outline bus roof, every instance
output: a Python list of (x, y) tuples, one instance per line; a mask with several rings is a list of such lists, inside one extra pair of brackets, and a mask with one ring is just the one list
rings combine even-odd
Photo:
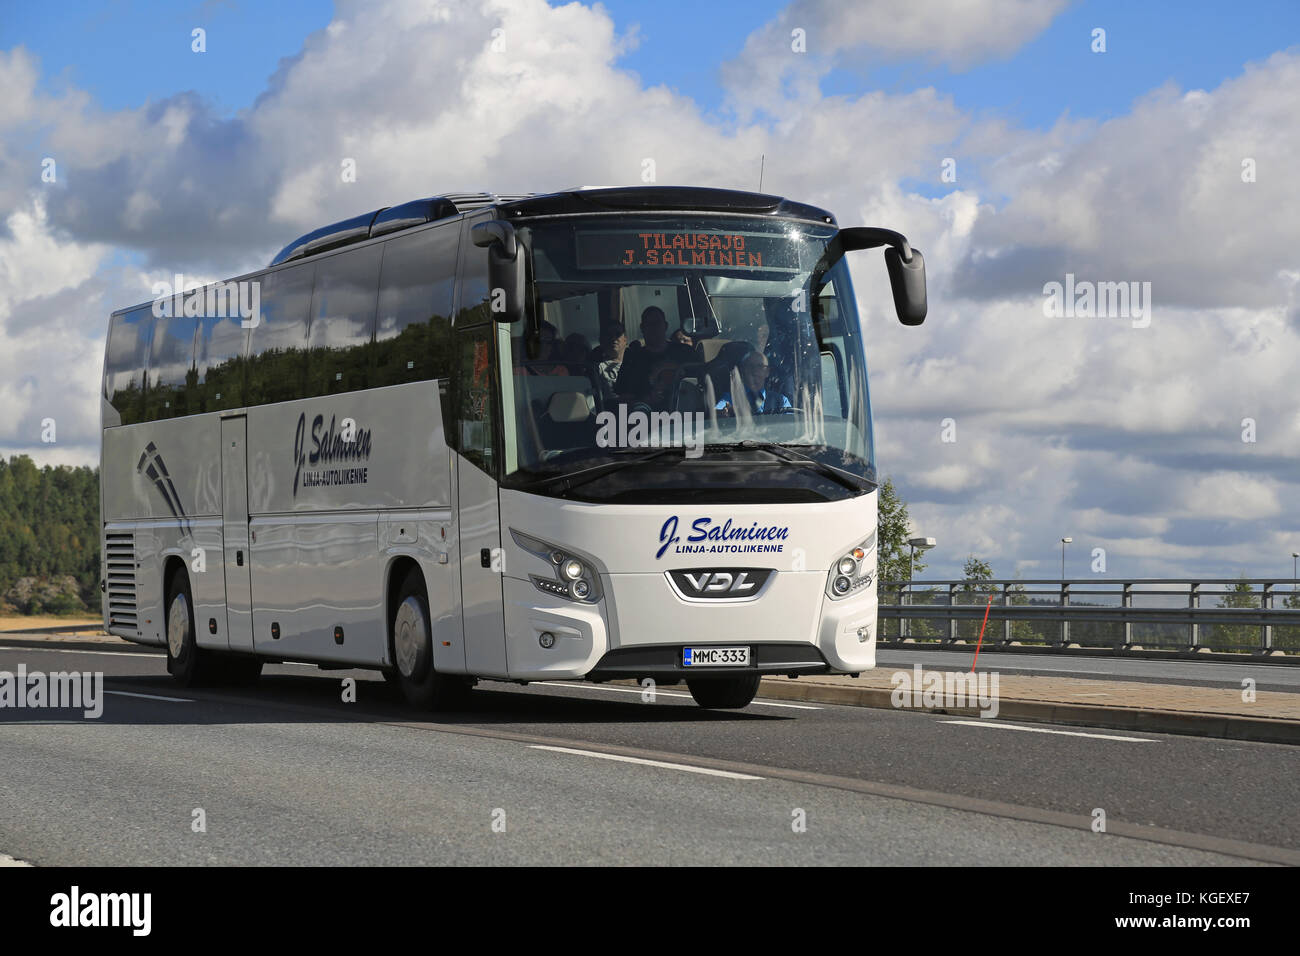
[(548, 194), (449, 193), (383, 208), (313, 230), (285, 246), (269, 264), (273, 266), (399, 230), (492, 206), (500, 207), (503, 215), (513, 218), (607, 212), (693, 211), (769, 216), (835, 223), (834, 217), (826, 210), (772, 195), (737, 190), (684, 186), (627, 186), (570, 189)]
[[(765, 216), (778, 219), (792, 219), (836, 225), (835, 217), (823, 208), (773, 195), (739, 190), (686, 186), (617, 186), (613, 187), (577, 187), (546, 194), (498, 194), (483, 192), (459, 192), (409, 201), (395, 206), (382, 208), (318, 228), (288, 243), (263, 270), (257, 270), (228, 281), (259, 275), (275, 267), (429, 223), (441, 221), (491, 207), (512, 220), (525, 220), (538, 217), (621, 213), (694, 212)], [(114, 316), (151, 304), (147, 302), (113, 311)]]

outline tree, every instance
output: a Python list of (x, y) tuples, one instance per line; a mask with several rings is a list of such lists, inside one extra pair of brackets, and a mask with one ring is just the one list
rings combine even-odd
[(911, 533), (911, 526), (906, 503), (899, 497), (891, 479), (886, 477), (879, 490), (877, 532), (878, 562), (878, 580), (885, 582), (907, 582), (924, 570), (926, 566), (918, 555), (909, 569), (909, 548), (907, 540)]
[[(1300, 650), (1300, 626), (1274, 627), (1274, 647), (1291, 651)], [(1281, 604), (1284, 608), (1292, 610), (1300, 610), (1300, 591), (1294, 587)]]
[[(1011, 640), (1025, 642), (1034, 642), (1043, 641), (1044, 637), (1036, 631), (1032, 621), (1012, 621), (1011, 630)], [(1030, 599), (1025, 587), (1022, 583), (1014, 583), (1009, 588), (1009, 603), (1014, 606), (1025, 606), (1030, 604)], [(1023, 576), (1018, 571), (1016, 577), (1018, 581)]]
[[(78, 610), (97, 601), (96, 587), (99, 575), (99, 512), (97, 471), (88, 467), (48, 466), (38, 469), (28, 456), (16, 456), (7, 461), (0, 459), (0, 601), (29, 608), (52, 600), (54, 611)], [(31, 577), (42, 590), (56, 578), (71, 577), (44, 597), (35, 598), (35, 605), (26, 598), (8, 599), (4, 597), (20, 578)]]
[[(963, 566), (963, 576), (964, 582), (959, 590), (958, 604), (984, 606), (991, 596), (997, 596), (997, 588), (985, 584), (995, 576), (990, 565), (972, 554), (968, 556)], [(957, 630), (958, 636), (967, 639), (974, 639), (978, 638), (983, 621), (960, 621)]]
[[(1258, 646), (1262, 640), (1259, 626), (1234, 624), (1232, 625), (1215, 625), (1213, 640), (1216, 644), (1243, 646)], [(1259, 597), (1253, 586), (1243, 574), (1231, 590), (1220, 597), (1217, 606), (1221, 608), (1260, 608)]]

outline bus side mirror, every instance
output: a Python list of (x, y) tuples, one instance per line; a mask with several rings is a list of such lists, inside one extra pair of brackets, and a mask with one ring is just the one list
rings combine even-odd
[(490, 220), (474, 225), (471, 230), (471, 238), (475, 246), (488, 248), (489, 311), (498, 322), (513, 323), (523, 318), (525, 298), (524, 265), (513, 225), (505, 220)]
[(844, 252), (885, 246), (885, 259), (898, 318), (905, 326), (921, 325), (927, 314), (927, 302), (924, 261), (922, 254), (911, 246), (905, 236), (898, 232), (877, 227), (851, 227), (840, 230), (828, 248), (824, 269), (828, 269)]
[(910, 260), (905, 260), (897, 247), (891, 246), (885, 249), (885, 260), (890, 280), (897, 315), (901, 323), (907, 326), (917, 326), (923, 323), (928, 311), (924, 260), (920, 251), (912, 247)]

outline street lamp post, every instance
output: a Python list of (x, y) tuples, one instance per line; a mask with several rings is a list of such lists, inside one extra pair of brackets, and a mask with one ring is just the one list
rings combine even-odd
[[(914, 556), (917, 549), (925, 551), (936, 547), (936, 540), (932, 537), (915, 537), (908, 540), (909, 550), (909, 571), (906, 606), (911, 604), (910, 600), (912, 588), (912, 582), (914, 575)], [(910, 620), (903, 617), (903, 626), (899, 629), (902, 636), (910, 636)]]
[[(1063, 609), (1068, 605), (1068, 587), (1065, 580), (1065, 558), (1066, 546), (1073, 541), (1072, 537), (1067, 536), (1061, 538), (1062, 550), (1061, 573), (1061, 605)], [(1063, 617), (1061, 627), (1062, 646), (1069, 644), (1069, 623)]]

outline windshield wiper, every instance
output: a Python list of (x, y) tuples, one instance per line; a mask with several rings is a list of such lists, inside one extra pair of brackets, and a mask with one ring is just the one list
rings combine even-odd
[(669, 446), (642, 453), (635, 449), (613, 449), (610, 453), (620, 456), (620, 460), (604, 462), (598, 465), (570, 473), (542, 478), (526, 486), (524, 490), (532, 491), (557, 489), (562, 492), (567, 491), (605, 475), (631, 466), (643, 464), (662, 457), (671, 452), (685, 450)]
[(712, 448), (756, 449), (768, 452), (787, 461), (808, 466), (820, 474), (830, 478), (848, 489), (861, 492), (874, 490), (878, 487), (875, 482), (853, 473), (826, 463), (805, 454), (793, 450), (793, 447), (812, 447), (810, 446), (790, 446), (775, 442), (768, 442), (747, 439), (724, 445), (712, 444), (706, 445), (706, 450)]

